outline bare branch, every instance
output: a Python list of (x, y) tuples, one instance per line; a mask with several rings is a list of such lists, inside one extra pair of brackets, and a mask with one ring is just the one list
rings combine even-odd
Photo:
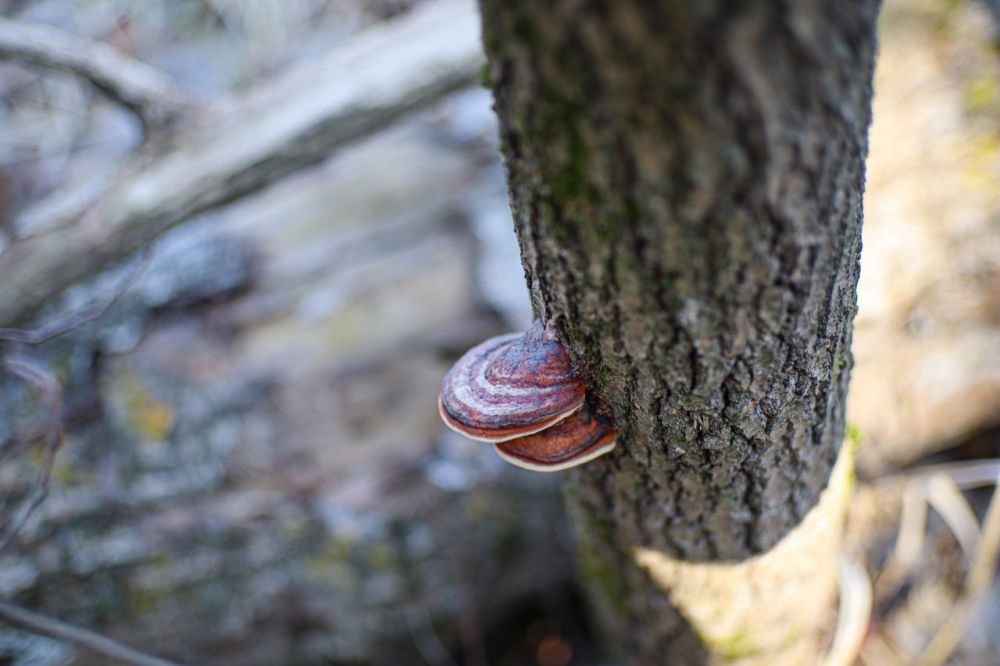
[(474, 81), (483, 60), (480, 43), (478, 14), (469, 0), (442, 0), (420, 7), (401, 18), (370, 29), (349, 44), (239, 98), (220, 103), (207, 111), (206, 122), (163, 156), (137, 156), (101, 200), (75, 211), (78, 223), (12, 242), (0, 257), (0, 325), (9, 326), (23, 322), (63, 290), (145, 244), (184, 220), (252, 193), (293, 172), (321, 161), (341, 146), (387, 126), (394, 119)]
[(57, 379), (49, 373), (27, 362), (16, 360), (7, 360), (2, 363), (6, 369), (28, 383), (40, 394), (48, 409), (45, 442), (45, 457), (33, 489), (29, 494), (30, 499), (19, 517), (15, 519), (5, 534), (0, 539), (0, 555), (8, 548), (31, 516), (47, 497), (51, 475), (57, 453), (63, 441), (62, 416), (62, 389)]
[(0, 328), (0, 341), (5, 341), (24, 344), (37, 345), (64, 334), (88, 322), (103, 316), (133, 285), (147, 265), (150, 257), (148, 246), (138, 263), (133, 267), (110, 296), (102, 303), (96, 304), (83, 309), (58, 318), (35, 329), (26, 330), (11, 328)]
[(31, 25), (0, 18), (0, 57), (67, 72), (85, 79), (111, 98), (137, 114), (147, 129), (170, 123), (188, 106), (188, 100), (169, 77), (155, 68), (134, 59), (105, 44), (78, 37), (44, 25)]
[(45, 636), (93, 651), (106, 657), (118, 660), (134, 666), (180, 666), (176, 663), (138, 651), (91, 631), (56, 620), (5, 601), (0, 600), (0, 619), (14, 626), (36, 634)]

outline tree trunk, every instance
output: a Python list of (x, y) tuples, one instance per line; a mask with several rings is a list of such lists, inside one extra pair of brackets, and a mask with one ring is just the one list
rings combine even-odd
[(583, 572), (610, 643), (633, 663), (808, 663), (818, 655), (817, 631), (832, 615), (837, 545), (850, 461), (844, 459), (838, 484), (829, 482), (842, 442), (860, 248), (863, 192), (878, 3), (756, 0), (747, 3), (566, 0), (524, 2), (481, 0), (489, 79), (495, 93), (517, 231), (536, 314), (556, 324), (600, 409), (614, 415), (620, 436), (617, 451), (575, 473), (569, 491), (576, 518)]

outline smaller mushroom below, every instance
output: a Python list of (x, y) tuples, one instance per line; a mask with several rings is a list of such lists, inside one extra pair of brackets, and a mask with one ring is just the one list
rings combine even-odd
[(505, 460), (517, 466), (534, 471), (547, 472), (562, 470), (585, 463), (613, 450), (616, 442), (616, 431), (608, 421), (599, 415), (593, 413), (585, 404), (582, 409), (555, 425), (532, 435), (494, 444), (495, 451)]

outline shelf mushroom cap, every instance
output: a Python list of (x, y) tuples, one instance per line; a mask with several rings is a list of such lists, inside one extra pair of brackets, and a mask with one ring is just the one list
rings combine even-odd
[(570, 359), (551, 328), (537, 322), (525, 334), (511, 334), (492, 338), (471, 349), (459, 359), (445, 377), (439, 407), (442, 418), (449, 427), (472, 439), (489, 442), (501, 442), (532, 434), (548, 428), (580, 409), (583, 404), (586, 390), (583, 382), (573, 374)]
[(586, 405), (569, 417), (548, 429), (532, 435), (500, 443), (494, 445), (495, 450), (503, 459), (517, 466), (534, 471), (553, 472), (583, 464), (609, 452), (615, 448), (616, 431), (607, 420), (593, 413)]

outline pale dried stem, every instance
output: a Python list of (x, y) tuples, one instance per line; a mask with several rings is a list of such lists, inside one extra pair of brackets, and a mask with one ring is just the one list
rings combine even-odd
[[(965, 489), (994, 485), (1000, 474), (1000, 459), (982, 459), (980, 460), (948, 463), (920, 468), (907, 472), (905, 476), (917, 478), (928, 478), (938, 473), (944, 473), (951, 477), (960, 488)], [(887, 477), (891, 479), (895, 477)]]
[(864, 642), (872, 611), (873, 597), (871, 580), (861, 564), (843, 556), (838, 564), (838, 576), (840, 592), (840, 600), (837, 626), (831, 647), (823, 662), (823, 666), (851, 666), (855, 664)]
[(927, 519), (927, 505), (924, 494), (923, 482), (919, 479), (912, 479), (906, 483), (903, 492), (899, 528), (896, 543), (889, 560), (876, 580), (876, 595), (882, 599), (897, 587), (919, 558), (924, 541), (925, 528)]
[[(995, 486), (992, 498), (984, 519), (980, 543), (961, 593), (949, 616), (916, 662), (917, 666), (938, 666), (946, 661), (959, 645), (972, 617), (989, 589), (997, 568), (998, 557), (1000, 557), (1000, 487)], [(1000, 478), (996, 478), (993, 483), (1000, 484)]]
[(941, 516), (958, 541), (968, 561), (972, 560), (980, 539), (980, 531), (977, 517), (955, 481), (944, 472), (933, 475), (927, 482), (927, 501)]

